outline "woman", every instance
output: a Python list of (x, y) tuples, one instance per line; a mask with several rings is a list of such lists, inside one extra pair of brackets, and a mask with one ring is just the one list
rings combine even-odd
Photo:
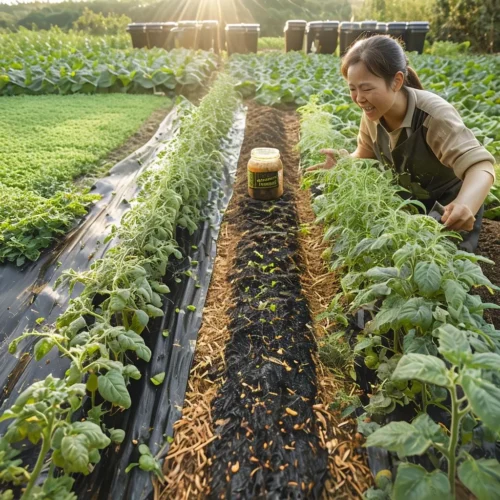
[[(341, 68), (342, 74), (348, 83), (352, 99), (363, 111), (358, 138), (357, 148), (350, 156), (357, 158), (376, 158), (396, 171), (399, 184), (410, 191), (413, 197), (422, 201), (429, 212), (436, 201), (445, 206), (441, 220), (449, 230), (466, 231), (460, 247), (471, 252), (477, 247), (483, 212), (483, 203), (495, 179), (494, 158), (476, 139), (453, 106), (439, 96), (424, 90), (415, 71), (408, 66), (408, 59), (398, 42), (389, 36), (379, 35), (356, 42), (343, 58)], [(326, 162), (307, 169), (332, 168), (336, 162), (333, 150), (326, 149), (320, 151), (327, 156)]]

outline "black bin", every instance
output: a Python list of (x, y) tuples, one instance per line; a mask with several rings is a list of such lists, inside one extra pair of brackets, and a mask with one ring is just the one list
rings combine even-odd
[(424, 44), (426, 35), (430, 28), (429, 22), (408, 22), (407, 40), (407, 44), (406, 49), (409, 51), (416, 51), (420, 54), (422, 54), (424, 49)]
[(314, 52), (320, 54), (333, 54), (337, 47), (339, 23), (338, 21), (314, 21), (308, 23), (306, 29), (307, 36), (306, 45), (306, 49), (307, 53), (312, 52), (314, 46)]
[(386, 35), (387, 33), (387, 23), (383, 22), (377, 22), (376, 28), (375, 29), (375, 33), (378, 35)]
[(407, 24), (409, 23), (403, 22), (388, 22), (387, 25), (387, 34), (402, 41), (406, 47), (407, 39)]
[(361, 24), (357, 22), (341, 22), (340, 25), (340, 56), (344, 55), (352, 44), (356, 41), (361, 34)]
[(307, 24), (307, 21), (303, 20), (288, 20), (284, 28), (285, 44), (285, 52), (294, 51), (301, 51), (303, 48), (304, 36)]
[(133, 48), (143, 48), (148, 46), (147, 38), (146, 33), (146, 23), (130, 23), (127, 27), (127, 31), (131, 37)]
[(377, 21), (364, 21), (360, 23), (361, 35), (363, 37), (370, 37), (376, 34)]
[(199, 41), (198, 48), (207, 51), (214, 50), (214, 52), (218, 52), (218, 30), (219, 24), (217, 20), (206, 20), (201, 22), (199, 37)]
[(227, 24), (225, 28), (227, 48), (228, 55), (235, 53), (240, 53), (244, 54), (251, 53), (256, 53), (258, 48), (258, 40), (260, 29), (260, 24)]
[(172, 49), (174, 44), (173, 39), (174, 33), (171, 32), (177, 26), (176, 23), (166, 22), (152, 22), (150, 23), (145, 23), (146, 27), (147, 44), (148, 48), (158, 47), (159, 48), (163, 48), (168, 50)]
[(188, 49), (196, 49), (198, 44), (199, 30), (199, 23), (196, 21), (178, 21), (176, 31), (176, 38), (175, 43), (176, 47), (182, 47)]

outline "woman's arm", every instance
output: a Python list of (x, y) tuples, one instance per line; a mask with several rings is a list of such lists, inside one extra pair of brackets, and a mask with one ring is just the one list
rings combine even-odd
[(472, 167), (466, 171), (462, 186), (459, 193), (453, 202), (447, 205), (441, 220), (448, 229), (453, 230), (463, 230), (468, 231), (472, 230), (475, 219), (475, 216), (484, 202), (494, 181), (493, 176), (487, 171)]
[[(319, 153), (327, 155), (325, 162), (317, 164), (307, 168), (306, 172), (312, 171), (320, 169), (331, 169), (336, 165), (337, 161), (335, 150), (331, 149), (321, 149)], [(375, 158), (373, 151), (363, 148), (358, 145), (357, 149), (352, 153), (348, 155), (355, 158)]]

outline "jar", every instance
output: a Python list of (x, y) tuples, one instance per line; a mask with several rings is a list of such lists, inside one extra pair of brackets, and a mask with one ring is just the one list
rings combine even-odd
[(254, 148), (251, 152), (251, 157), (247, 165), (248, 181), (248, 192), (251, 197), (258, 200), (271, 200), (279, 198), (283, 195), (283, 166), (280, 157), (280, 153), (278, 149), (274, 148)]

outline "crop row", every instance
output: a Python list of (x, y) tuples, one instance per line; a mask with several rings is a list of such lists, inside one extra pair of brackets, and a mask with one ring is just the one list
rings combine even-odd
[[(60, 380), (51, 376), (28, 387), (2, 415), (0, 420), (12, 420), (0, 443), (0, 481), (20, 486), (27, 484), (22, 497), (27, 499), (39, 494), (46, 498), (77, 498), (70, 493), (74, 480), (70, 474), (75, 473), (89, 474), (100, 458), (100, 451), (112, 442), (120, 443), (125, 435), (123, 430), (106, 428), (102, 418), (117, 409), (128, 409), (132, 404), (127, 385), (142, 377), (133, 360), (150, 361), (151, 353), (144, 339), (152, 318), (163, 316), (162, 303), (169, 290), (162, 282), (169, 260), (182, 257), (175, 239), (176, 226), (186, 228), (192, 233), (197, 227), (201, 211), (214, 181), (220, 174), (221, 164), (218, 152), (221, 140), (230, 129), (238, 100), (231, 81), (222, 75), (199, 105), (184, 116), (180, 132), (170, 141), (156, 163), (141, 176), (141, 192), (122, 219), (119, 227), (114, 227), (107, 239), (116, 238), (118, 243), (85, 272), (67, 271), (60, 280), (72, 289), (77, 284), (83, 289), (79, 296), (71, 300), (67, 309), (57, 320), (55, 326), (27, 332), (10, 344), (9, 349), (13, 354), (28, 339), (35, 339), (34, 356), (38, 362), (53, 349), (57, 349), (71, 363), (65, 377)], [(41, 446), (37, 462), (32, 472), (23, 467), (18, 452), (10, 445), (26, 439)], [(159, 473), (160, 467), (145, 445), (141, 445), (139, 466), (145, 470)], [(36, 485), (48, 453), (50, 457), (49, 475), (42, 485)], [(164, 374), (157, 374), (152, 383), (161, 384)], [(86, 409), (84, 421), (74, 421), (76, 416)]]
[(57, 94), (111, 92), (136, 93), (169, 92), (182, 89), (186, 92), (199, 89), (206, 81), (217, 65), (218, 57), (212, 53), (182, 49), (176, 49), (169, 52), (159, 49), (144, 50), (140, 49), (103, 47), (104, 42), (97, 45), (93, 42), (63, 46), (51, 39), (47, 44), (38, 46), (35, 50), (32, 46), (18, 46), (12, 52), (2, 51), (0, 58), (0, 95), (39, 94)]
[[(496, 441), (500, 432), (498, 417), (500, 396), (500, 333), (483, 318), (483, 310), (499, 307), (483, 302), (473, 289), (481, 286), (499, 290), (482, 273), (478, 261), (493, 263), (479, 256), (458, 250), (455, 241), (460, 235), (444, 231), (437, 221), (421, 213), (422, 205), (417, 201), (403, 200), (391, 172), (385, 171), (375, 160), (357, 160), (345, 155), (332, 170), (316, 172), (309, 182), (320, 183), (324, 192), (314, 200), (314, 208), (318, 221), (324, 224), (325, 238), (333, 243), (328, 256), (332, 268), (342, 271), (341, 290), (324, 313), (338, 324), (358, 356), (357, 381), (365, 391), (363, 405), (357, 409), (359, 431), (367, 437), (367, 446), (381, 447), (397, 454), (399, 464), (394, 484), (383, 474), (377, 478), (378, 490), (372, 489), (366, 493), (368, 499), (392, 499), (454, 498), (457, 478), (481, 500), (496, 497), (500, 483), (500, 464), (495, 458), (484, 458), (484, 443)], [(331, 138), (342, 131), (328, 126), (328, 111), (315, 98), (301, 110), (301, 150), (304, 165), (316, 160), (308, 158), (319, 147), (331, 147)], [(328, 128), (318, 137), (317, 122)]]

